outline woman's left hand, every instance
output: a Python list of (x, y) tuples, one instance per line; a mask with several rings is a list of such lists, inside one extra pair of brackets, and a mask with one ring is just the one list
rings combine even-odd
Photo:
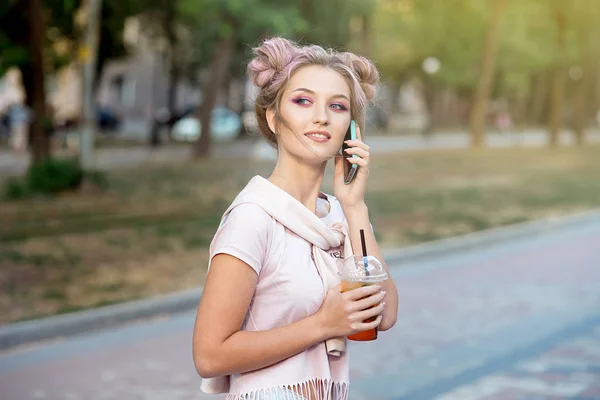
[[(335, 158), (334, 179), (334, 194), (343, 208), (350, 208), (359, 206), (364, 204), (364, 198), (366, 191), (369, 172), (370, 156), (370, 149), (361, 139), (360, 129), (357, 124), (356, 130), (357, 134), (357, 140), (350, 140), (346, 142), (350, 147), (344, 154)], [(348, 157), (350, 163), (358, 165), (358, 170), (352, 182), (347, 185), (344, 182), (343, 165), (342, 157)], [(354, 159), (351, 155), (358, 155)]]

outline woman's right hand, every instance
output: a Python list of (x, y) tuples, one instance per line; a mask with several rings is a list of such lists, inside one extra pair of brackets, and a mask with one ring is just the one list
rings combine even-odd
[[(369, 285), (358, 288), (342, 293), (340, 284), (328, 290), (326, 297), (317, 314), (327, 339), (333, 337), (346, 336), (378, 327), (381, 322), (383, 312), (385, 305), (383, 301), (385, 297), (385, 291), (381, 291), (381, 286), (377, 285)], [(363, 322), (373, 317), (377, 317), (373, 322)]]

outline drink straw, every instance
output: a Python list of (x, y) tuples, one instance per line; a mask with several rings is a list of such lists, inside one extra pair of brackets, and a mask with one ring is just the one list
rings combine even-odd
[(368, 267), (368, 263), (366, 245), (364, 233), (364, 229), (360, 229), (360, 233), (361, 241), (363, 256), (363, 260), (366, 276), (369, 276), (370, 274), (367, 267)]

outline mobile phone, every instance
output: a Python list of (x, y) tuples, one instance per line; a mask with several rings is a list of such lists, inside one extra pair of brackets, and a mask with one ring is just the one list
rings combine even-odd
[[(342, 146), (343, 169), (344, 183), (349, 185), (355, 177), (358, 170), (358, 165), (350, 163), (347, 159), (348, 155), (345, 151), (349, 146), (344, 142), (347, 140), (357, 140), (356, 129), (356, 122), (353, 120), (351, 120), (350, 124), (345, 136)], [(357, 155), (352, 155), (352, 158), (357, 158)]]

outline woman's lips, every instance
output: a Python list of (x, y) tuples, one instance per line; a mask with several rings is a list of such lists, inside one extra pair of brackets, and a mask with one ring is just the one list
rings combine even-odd
[(332, 138), (328, 132), (320, 131), (313, 131), (305, 134), (307, 137), (316, 142), (323, 143), (328, 141)]

